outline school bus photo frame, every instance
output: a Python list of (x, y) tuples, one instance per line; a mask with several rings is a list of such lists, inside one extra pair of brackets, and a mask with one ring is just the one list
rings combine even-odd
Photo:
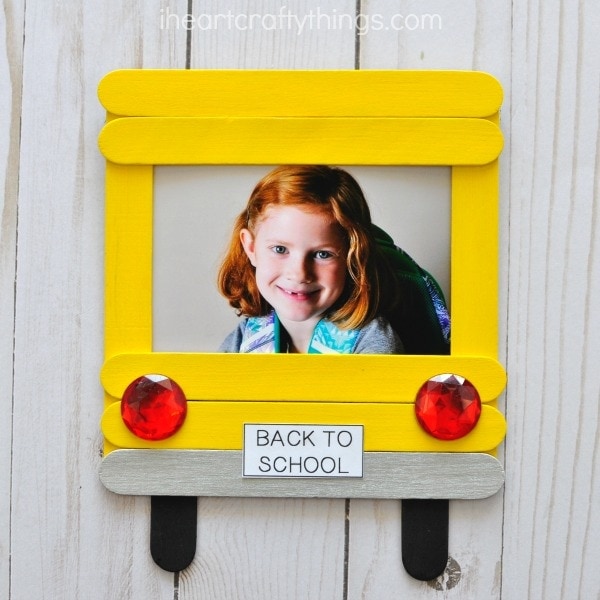
[[(384, 498), (436, 501), (485, 498), (502, 488), (504, 472), (494, 453), (505, 436), (506, 424), (495, 403), (505, 386), (507, 376), (498, 361), (498, 161), (503, 141), (498, 122), (503, 90), (488, 73), (459, 71), (271, 71), (118, 70), (110, 73), (100, 82), (99, 95), (108, 117), (99, 137), (99, 147), (106, 160), (105, 361), (100, 375), (105, 392), (105, 411), (101, 422), (106, 446), (100, 474), (104, 485), (114, 493), (152, 496), (158, 515), (159, 498), (194, 499), (198, 496)], [(152, 318), (153, 170), (160, 165), (277, 165), (282, 164), (445, 166), (451, 167), (451, 346), (449, 355), (259, 355), (152, 351)], [(264, 441), (294, 430), (297, 440), (310, 435), (309, 430), (359, 432), (360, 445), (350, 459), (358, 472), (311, 472), (309, 462), (303, 474), (291, 471), (247, 474), (244, 454), (251, 455), (246, 435), (260, 426)], [(481, 413), (473, 430), (457, 439), (439, 439), (425, 432), (415, 416), (415, 399), (422, 386), (436, 375), (472, 383), (481, 400)], [(122, 398), (142, 379), (152, 385), (165, 383), (183, 391), (183, 415), (173, 434), (158, 440), (136, 436), (122, 419)], [(157, 557), (165, 548), (152, 554), (163, 568), (178, 570), (190, 560)], [(414, 577), (427, 579), (445, 563), (442, 555), (434, 569), (407, 566)], [(187, 504), (190, 516), (196, 504)]]

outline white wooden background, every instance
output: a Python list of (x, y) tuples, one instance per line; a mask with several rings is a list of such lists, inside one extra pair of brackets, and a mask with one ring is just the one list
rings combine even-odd
[[(468, 600), (593, 599), (600, 598), (600, 538), (598, 441), (600, 296), (598, 209), (600, 18), (596, 0), (358, 0), (216, 1), (3, 0), (0, 27), (0, 297), (0, 598), (15, 599), (379, 600), (437, 598)], [(508, 471), (505, 490), (487, 501), (451, 503), (451, 572), (433, 584), (413, 581), (400, 564), (400, 509), (399, 502), (303, 500), (200, 500), (198, 558), (179, 576), (156, 569), (148, 554), (149, 500), (112, 496), (97, 482), (101, 440), (98, 428), (103, 399), (97, 376), (102, 360), (103, 231), (103, 162), (95, 143), (104, 115), (96, 99), (96, 85), (104, 73), (121, 67), (369, 69), (477, 69), (492, 72), (504, 85), (503, 128), (508, 142), (502, 157), (501, 280), (501, 356), (511, 378), (503, 403), (510, 427), (502, 453)], [(360, 14), (388, 19), (394, 14), (441, 15), (441, 29), (358, 32), (315, 24), (301, 32), (263, 28), (207, 30), (208, 16), (194, 29), (160, 26), (164, 15), (277, 14), (283, 5), (293, 14)]]

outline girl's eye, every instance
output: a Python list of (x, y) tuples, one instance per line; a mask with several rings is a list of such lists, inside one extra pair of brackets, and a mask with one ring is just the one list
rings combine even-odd
[(273, 247), (272, 246), (272, 251), (277, 254), (285, 254), (286, 250), (286, 248), (285, 246), (277, 245)]
[(322, 260), (327, 259), (333, 257), (333, 253), (329, 251), (324, 250), (320, 250), (315, 253), (315, 257), (318, 259)]

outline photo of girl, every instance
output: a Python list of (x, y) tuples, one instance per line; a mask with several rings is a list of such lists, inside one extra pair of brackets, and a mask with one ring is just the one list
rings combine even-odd
[(235, 221), (228, 250), (218, 273), (218, 289), (240, 317), (238, 325), (221, 344), (219, 352), (262, 353), (281, 353), (400, 354), (404, 352), (402, 341), (385, 317), (398, 300), (397, 283), (391, 272), (391, 266), (376, 243), (369, 208), (359, 184), (348, 172), (340, 168), (316, 165), (277, 167), (260, 180), (251, 194), (246, 207)]

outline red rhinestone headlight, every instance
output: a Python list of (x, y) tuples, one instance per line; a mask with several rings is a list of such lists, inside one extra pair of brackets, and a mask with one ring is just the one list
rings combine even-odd
[(121, 416), (128, 429), (137, 436), (143, 439), (156, 441), (167, 438), (175, 434), (183, 424), (187, 411), (187, 403), (184, 393), (177, 383), (162, 375), (150, 374), (138, 378), (127, 387), (121, 402)]
[(417, 394), (415, 405), (417, 419), (425, 431), (436, 438), (444, 440), (454, 440), (462, 437), (469, 433), (476, 425), (481, 413), (481, 403), (479, 395), (475, 387), (467, 380), (460, 376), (452, 374), (441, 374), (430, 379), (421, 387)]

